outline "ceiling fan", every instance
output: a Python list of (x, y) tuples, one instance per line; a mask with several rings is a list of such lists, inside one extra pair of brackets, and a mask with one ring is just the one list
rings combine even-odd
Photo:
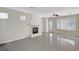
[(57, 14), (53, 13), (53, 16), (60, 16)]
[[(60, 16), (52, 11), (54, 10), (54, 9), (52, 9), (51, 12), (51, 16)], [(52, 14), (52, 12), (53, 12), (53, 13)]]

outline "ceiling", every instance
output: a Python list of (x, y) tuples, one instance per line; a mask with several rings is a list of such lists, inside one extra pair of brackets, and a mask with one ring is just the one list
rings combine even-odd
[(7, 8), (14, 9), (22, 11), (31, 13), (40, 15), (41, 16), (52, 16), (53, 13), (57, 14), (61, 16), (67, 15), (78, 14), (79, 14), (79, 7), (9, 7)]

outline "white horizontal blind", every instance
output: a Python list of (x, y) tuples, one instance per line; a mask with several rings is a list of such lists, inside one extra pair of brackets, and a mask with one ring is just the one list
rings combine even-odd
[(76, 31), (76, 22), (75, 18), (66, 18), (64, 19), (58, 19), (57, 22), (57, 29), (66, 30), (72, 31)]

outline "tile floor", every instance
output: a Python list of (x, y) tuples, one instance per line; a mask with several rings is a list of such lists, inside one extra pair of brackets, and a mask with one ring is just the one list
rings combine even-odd
[(0, 46), (0, 50), (7, 51), (7, 50), (10, 51), (79, 51), (79, 37), (68, 36), (66, 35), (51, 33), (43, 33), (43, 35), (38, 37), (31, 38), (18, 40), (13, 42), (7, 43), (5, 46), (1, 47)]

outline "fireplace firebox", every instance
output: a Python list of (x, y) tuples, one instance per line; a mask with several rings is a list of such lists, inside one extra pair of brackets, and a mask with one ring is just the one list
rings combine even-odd
[(37, 34), (38, 32), (38, 27), (33, 27), (33, 31), (32, 29), (33, 34)]

